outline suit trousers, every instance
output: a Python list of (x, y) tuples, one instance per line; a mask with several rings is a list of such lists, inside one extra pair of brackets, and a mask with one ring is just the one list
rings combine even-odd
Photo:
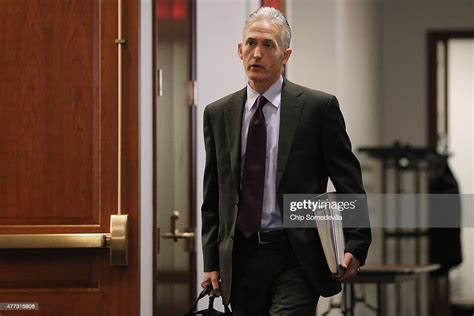
[(243, 236), (240, 232), (236, 232), (234, 241), (232, 286), (230, 302), (234, 316), (314, 316), (319, 296), (307, 280), (302, 269), (299, 264), (288, 239), (261, 245), (255, 235), (248, 239)]

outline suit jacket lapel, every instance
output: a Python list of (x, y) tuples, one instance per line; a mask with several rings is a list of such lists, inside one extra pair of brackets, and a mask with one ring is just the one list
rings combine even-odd
[(284, 80), (281, 96), (280, 130), (279, 131), (278, 156), (277, 161), (277, 180), (276, 184), (278, 188), (286, 167), (286, 165), (291, 149), (303, 106), (302, 101), (297, 97), (303, 93), (293, 84), (287, 80)]
[(241, 152), (241, 130), (243, 109), (246, 98), (246, 88), (236, 92), (229, 102), (228, 106), (224, 110), (225, 123), (230, 154), (232, 174), (235, 184), (236, 192), (239, 192), (240, 188), (240, 172), (241, 158), (240, 160)]

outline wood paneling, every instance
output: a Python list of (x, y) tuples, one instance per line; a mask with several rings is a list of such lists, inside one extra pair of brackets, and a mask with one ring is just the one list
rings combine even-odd
[(2, 103), (0, 110), (1, 142), (0, 161), (2, 172), (0, 179), (0, 204), (2, 223), (28, 223), (32, 219), (35, 223), (51, 224), (66, 223), (98, 223), (98, 205), (93, 205), (93, 192), (97, 190), (93, 181), (93, 164), (99, 164), (93, 158), (93, 150), (101, 151), (98, 133), (93, 133), (93, 123), (100, 123), (92, 118), (99, 115), (100, 107), (94, 107), (93, 91), (97, 89), (99, 67), (94, 67), (99, 57), (98, 33), (92, 31), (98, 29), (100, 20), (96, 11), (100, 10), (99, 1), (19, 1), (3, 0), (0, 12), (0, 26), (2, 54), (0, 78), (1, 86), (0, 99)]
[(13, 250), (0, 252), (0, 264), (2, 268), (0, 271), (0, 289), (7, 289), (10, 293), (16, 289), (35, 288), (40, 288), (44, 289), (53, 288), (98, 288), (99, 284), (98, 280), (100, 255), (97, 250), (81, 251), (35, 250), (24, 251)]
[[(117, 0), (0, 0), (0, 234), (68, 233), (109, 232), (110, 215), (117, 213), (117, 44)], [(129, 215), (130, 238), (129, 267), (110, 268), (108, 251), (104, 249), (92, 250), (0, 250), (0, 302), (38, 302), (41, 308), (34, 315), (139, 315), (138, 230), (139, 195), (138, 160), (138, 0), (123, 0), (123, 35), (126, 40), (123, 57), (122, 186), (122, 212)], [(32, 312), (10, 312), (16, 315), (31, 315)], [(11, 313), (0, 311), (1, 316)]]

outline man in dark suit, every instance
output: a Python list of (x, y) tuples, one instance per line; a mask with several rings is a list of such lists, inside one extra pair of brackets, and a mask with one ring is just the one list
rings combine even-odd
[(319, 296), (332, 296), (341, 290), (340, 283), (352, 279), (365, 261), (371, 239), (370, 228), (351, 228), (344, 231), (346, 241), (344, 263), (346, 271), (338, 280), (331, 279), (316, 228), (284, 228), (282, 219), (283, 193), (325, 193), (329, 176), (338, 193), (364, 193), (359, 163), (351, 150), (351, 146), (337, 100), (334, 96), (294, 84), (282, 77), (283, 70), (292, 52), (290, 46), (291, 31), (286, 19), (277, 9), (261, 8), (249, 15), (244, 28), (243, 42), (238, 44), (238, 54), (242, 61), (248, 78), (247, 87), (207, 106), (204, 112), (204, 132), (206, 155), (202, 212), (202, 232), (204, 267), (203, 287), (212, 286), (217, 295), (222, 294), (224, 304), (231, 304), (234, 315), (313, 315)]

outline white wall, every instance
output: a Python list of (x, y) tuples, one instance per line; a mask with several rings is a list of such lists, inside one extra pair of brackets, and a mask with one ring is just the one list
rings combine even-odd
[(296, 83), (315, 89), (324, 91), (335, 94), (337, 90), (336, 49), (336, 1), (320, 0), (292, 0), (288, 4), (291, 9), (291, 16), (287, 16), (292, 29), (292, 40), (291, 45), (293, 52), (288, 64), (287, 73), (288, 78)]
[(426, 34), (428, 30), (441, 30), (445, 29), (474, 28), (474, 1), (470, 0), (404, 0), (398, 1), (384, 0), (383, 4), (381, 29), (382, 33), (383, 61), (383, 121), (384, 143), (391, 143), (397, 139), (417, 145), (427, 145), (427, 67)]
[[(328, 92), (334, 94), (338, 97), (346, 122), (347, 128), (350, 135), (354, 150), (363, 145), (375, 145), (381, 143), (381, 92), (382, 88), (381, 75), (381, 56), (379, 24), (380, 2), (375, 0), (360, 0), (356, 1), (338, 0), (293, 0), (288, 2), (291, 14), (289, 18), (293, 31), (293, 40), (292, 45), (294, 52), (289, 63), (288, 72), (289, 79), (311, 88)], [(360, 159), (365, 173), (364, 182), (369, 192), (378, 187), (376, 171), (370, 171), (372, 162), (367, 160), (356, 152)]]
[(291, 14), (289, 18), (293, 29), (293, 40), (292, 45), (294, 52), (289, 63), (288, 74), (289, 79), (311, 88), (328, 92), (334, 94), (338, 97), (354, 147), (361, 145), (377, 144), (380, 140), (379, 134), (380, 126), (380, 61), (381, 63), (378, 26), (378, 1), (371, 0), (355, 1), (341, 0), (337, 1), (323, 0), (292, 0), (291, 5)]

